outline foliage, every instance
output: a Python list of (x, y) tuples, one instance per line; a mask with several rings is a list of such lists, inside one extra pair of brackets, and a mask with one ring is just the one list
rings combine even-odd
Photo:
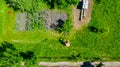
[[(28, 1), (28, 0), (5, 0), (6, 2), (9, 5), (9, 7), (12, 7), (15, 10), (27, 11), (28, 12), (36, 11), (36, 9), (33, 9), (37, 7), (38, 3), (36, 2), (36, 0), (30, 0)], [(33, 7), (35, 7), (33, 8)]]
[(67, 20), (64, 22), (63, 23), (61, 26), (57, 26), (57, 29), (56, 30), (60, 32), (69, 33), (73, 28), (73, 26), (70, 20)]
[(76, 5), (78, 2), (78, 0), (43, 0), (44, 2), (48, 4), (50, 8), (62, 8), (63, 9), (73, 4), (74, 5)]
[[(77, 4), (78, 0), (43, 0), (45, 1), (39, 0), (29, 0), (31, 1), (25, 0), (5, 0), (8, 5), (9, 3), (9, 6), (13, 8), (15, 10), (19, 10), (23, 12), (27, 12), (28, 16), (28, 20), (27, 29), (30, 30), (44, 29), (44, 23), (45, 21), (43, 17), (44, 13), (41, 11), (40, 13), (39, 10), (40, 10), (39, 5), (45, 2), (46, 4), (47, 2), (47, 6), (48, 5), (52, 8), (56, 7), (61, 8), (63, 9), (72, 5), (73, 3), (74, 5)], [(62, 27), (58, 27), (59, 29), (57, 30), (62, 31), (63, 30), (65, 32), (69, 32), (69, 31), (72, 27), (71, 23), (72, 21), (67, 20)], [(40, 15), (38, 18), (39, 13)]]
[(72, 21), (68, 20), (67, 20), (63, 25), (62, 31), (65, 32), (70, 32), (73, 28)]
[(44, 29), (44, 22), (45, 22), (44, 18), (44, 14), (41, 10), (41, 12), (34, 12), (26, 14), (28, 15), (27, 28), (27, 30), (33, 30)]
[(14, 45), (7, 42), (3, 42), (0, 46), (0, 57), (1, 61), (0, 59), (0, 65), (1, 67), (5, 67), (10, 66), (11, 67), (11, 66), (16, 64), (17, 66), (17, 63), (20, 63), (20, 59), (21, 59), (18, 53), (18, 50), (13, 46)]
[(58, 8), (62, 8), (63, 9), (67, 7), (72, 5), (76, 5), (78, 2), (78, 0), (28, 0), (30, 1), (26, 0), (5, 0), (7, 4), (15, 10), (28, 11), (26, 12), (32, 11), (36, 11), (39, 7), (38, 8), (39, 4), (45, 3), (51, 8), (56, 8), (54, 7)]
[(7, 66), (11, 67), (16, 66), (20, 66), (20, 63), (24, 61), (26, 64), (26, 66), (31, 65), (37, 64), (36, 63), (36, 58), (33, 51), (29, 51), (23, 52), (18, 51), (14, 45), (8, 42), (4, 41), (0, 46), (0, 60), (1, 58), (0, 63), (0, 67), (9, 67)]
[[(12, 26), (10, 21), (8, 24), (10, 25), (7, 25), (7, 29), (4, 30), (5, 31), (4, 38), (5, 39), (12, 40), (16, 40), (20, 42), (16, 43), (13, 44), (15, 44), (14, 46), (19, 50), (24, 52), (25, 53), (28, 51), (32, 50), (37, 58), (37, 60), (42, 61), (80, 61), (88, 60), (93, 61), (112, 61), (112, 60), (116, 61), (120, 61), (120, 52), (119, 54), (120, 48), (120, 24), (119, 26), (120, 22), (120, 5), (119, 7), (120, 1), (118, 0), (114, 0), (116, 1), (110, 0), (99, 0), (100, 1), (99, 4), (95, 2), (96, 0), (94, 0), (95, 3), (94, 2), (92, 17), (91, 21), (88, 27), (85, 27), (84, 29), (76, 31), (77, 30), (69, 31), (72, 32), (69, 36), (71, 46), (67, 48), (68, 47), (63, 46), (59, 41), (60, 34), (56, 33), (56, 32), (43, 30), (38, 31), (26, 32), (17, 32), (11, 31), (10, 27)], [(97, 33), (91, 32), (89, 28), (91, 26), (93, 26), (98, 29), (98, 31)], [(12, 19), (11, 16), (3, 20), (8, 20)], [(30, 61), (29, 63), (34, 62), (30, 60), (26, 60), (26, 61)], [(106, 33), (101, 33), (101, 32), (105, 32)], [(4, 16), (9, 16), (7, 15), (6, 15)], [(6, 30), (8, 31), (6, 32), (5, 30)], [(11, 32), (13, 33), (10, 33)], [(74, 59), (71, 59), (72, 58)]]
[[(43, 14), (42, 10), (41, 12), (38, 11), (42, 8), (38, 8), (41, 7), (42, 3), (41, 4), (41, 0), (37, 1), (38, 0), (28, 0), (30, 1), (26, 0), (6, 0), (6, 2), (9, 6), (10, 7), (14, 8), (13, 9), (18, 11), (18, 10), (22, 12), (27, 12), (28, 16), (27, 14), (28, 17), (26, 18), (28, 19), (27, 30), (31, 30), (44, 29), (44, 24), (43, 26), (44, 23)], [(38, 18), (39, 13), (40, 15)]]
[(98, 31), (98, 29), (96, 27), (92, 26), (89, 27), (90, 31), (97, 33)]

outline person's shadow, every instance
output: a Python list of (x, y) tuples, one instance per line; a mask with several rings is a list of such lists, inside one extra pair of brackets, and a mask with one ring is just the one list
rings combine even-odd
[(78, 8), (80, 11), (80, 13), (79, 20), (83, 20), (81, 19), (82, 13), (83, 8), (82, 10), (83, 4), (83, 0), (79, 1), (79, 2), (77, 6), (77, 10)]
[(95, 67), (89, 62), (83, 62), (83, 65), (80, 65), (80, 67)]
[(77, 9), (80, 9), (81, 11), (82, 7), (83, 1), (79, 1), (78, 6), (77, 4)]

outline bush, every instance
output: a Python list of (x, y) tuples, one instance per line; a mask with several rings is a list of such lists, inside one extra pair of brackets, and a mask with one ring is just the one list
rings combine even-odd
[(65, 7), (69, 6), (73, 4), (74, 6), (77, 2), (78, 3), (79, 0), (44, 0), (44, 1), (48, 6), (49, 4), (49, 6), (51, 9), (56, 8), (67, 8)]
[(17, 67), (15, 66), (20, 66), (20, 64), (22, 61), (26, 61), (24, 62), (28, 65), (32, 65), (31, 64), (33, 65), (36, 64), (36, 56), (35, 56), (33, 51), (19, 52), (14, 45), (8, 42), (4, 41), (5, 42), (1, 43), (0, 48), (0, 67), (15, 67), (13, 66)]
[(89, 28), (91, 32), (93, 32), (97, 33), (98, 31), (98, 29), (96, 27), (92, 26), (89, 27)]
[(13, 9), (18, 11), (19, 10), (23, 12), (25, 11), (29, 12), (36, 11), (37, 7), (38, 4), (36, 0), (28, 0), (30, 1), (26, 0), (5, 0), (6, 2), (9, 6), (10, 7), (14, 8)]
[(20, 63), (21, 59), (21, 58), (18, 53), (18, 51), (13, 45), (13, 44), (7, 42), (3, 42), (0, 46), (0, 67), (9, 67), (7, 66), (12, 67), (13, 65), (17, 65), (17, 63)]
[(73, 26), (71, 21), (70, 20), (66, 20), (61, 26), (58, 26), (56, 30), (60, 32), (63, 32), (68, 33), (72, 30)]
[(54, 8), (66, 8), (68, 6), (73, 5), (71, 4), (76, 5), (77, 4), (79, 0), (5, 0), (8, 5), (9, 3), (9, 6), (13, 8), (15, 10), (28, 11), (37, 10), (35, 9), (40, 8), (38, 6), (40, 2), (43, 2), (47, 4), (51, 9)]

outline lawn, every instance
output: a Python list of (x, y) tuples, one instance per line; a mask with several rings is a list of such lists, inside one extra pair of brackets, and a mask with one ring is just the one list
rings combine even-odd
[[(92, 18), (88, 26), (83, 26), (83, 28), (79, 30), (71, 30), (68, 36), (65, 37), (70, 40), (71, 45), (70, 47), (66, 47), (59, 42), (59, 38), (61, 37), (63, 33), (59, 33), (54, 31), (43, 30), (25, 31), (24, 32), (18, 31), (15, 30), (15, 12), (11, 9), (6, 6), (4, 0), (2, 0), (0, 3), (0, 9), (3, 9), (1, 10), (0, 11), (0, 34), (3, 40), (13, 44), (18, 51), (19, 52), (21, 52), (32, 51), (37, 59), (35, 60), (37, 60), (36, 64), (39, 61), (48, 61), (52, 62), (61, 61), (69, 61), (73, 62), (82, 61), (120, 61), (120, 38), (120, 15), (120, 1), (118, 0), (95, 0), (94, 1), (93, 9), (92, 14)], [(95, 28), (99, 31), (95, 32), (91, 30), (90, 29), (91, 26), (95, 27)], [(34, 61), (24, 59), (21, 61), (27, 61), (32, 62)], [(9, 15), (7, 12), (12, 10), (12, 14)], [(2, 8), (3, 7), (5, 8)]]
[(3, 4), (2, 3), (4, 2), (0, 2), (0, 7), (1, 5), (0, 10), (0, 40), (2, 36), (3, 26), (4, 22), (3, 24), (4, 20), (3, 21), (4, 17), (5, 16), (3, 16), (5, 12), (4, 13), (5, 9)]

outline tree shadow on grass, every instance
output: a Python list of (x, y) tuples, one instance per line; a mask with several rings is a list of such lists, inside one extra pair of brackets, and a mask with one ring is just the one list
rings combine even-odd
[(82, 11), (83, 1), (84, 0), (80, 1), (79, 2), (76, 9), (79, 9), (80, 11), (79, 21), (80, 20), (82, 20), (80, 16), (82, 16)]
[(30, 51), (26, 51), (28, 52), (19, 52), (20, 56), (24, 58), (22, 59), (30, 59), (34, 56), (34, 52)]

